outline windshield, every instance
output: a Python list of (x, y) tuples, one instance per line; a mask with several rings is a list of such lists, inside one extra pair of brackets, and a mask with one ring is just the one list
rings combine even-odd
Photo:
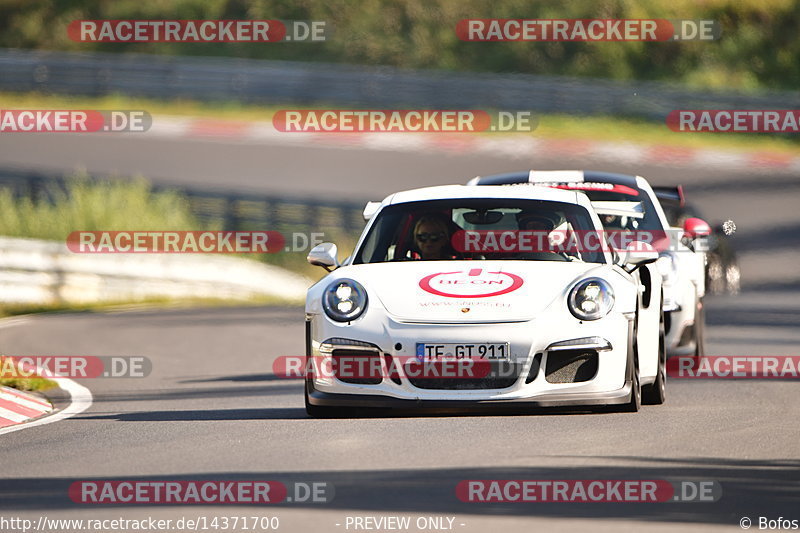
[(572, 190), (579, 190), (587, 195), (591, 201), (607, 201), (642, 202), (644, 218), (635, 219), (630, 217), (610, 215), (598, 215), (605, 229), (612, 229), (660, 231), (664, 229), (649, 196), (643, 191), (639, 189), (621, 185), (615, 185), (598, 182), (582, 182), (580, 183), (558, 184), (554, 187)]
[(579, 240), (582, 244), (590, 234), (593, 242), (600, 242), (599, 236), (586, 209), (578, 205), (551, 201), (508, 199), (460, 199), (405, 203), (389, 206), (380, 211), (366, 238), (354, 257), (353, 264), (375, 263), (395, 261), (448, 260), (506, 260), (607, 262), (600, 246), (588, 247), (574, 244)]

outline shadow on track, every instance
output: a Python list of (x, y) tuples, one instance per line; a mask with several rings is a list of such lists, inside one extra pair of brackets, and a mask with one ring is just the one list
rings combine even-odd
[[(616, 466), (590, 464), (610, 458), (578, 457), (580, 465), (565, 467), (416, 468), (334, 472), (309, 470), (276, 474), (271, 472), (228, 472), (173, 476), (124, 476), (125, 481), (201, 481), (272, 480), (284, 483), (323, 481), (334, 484), (334, 501), (325, 504), (295, 503), (275, 503), (270, 508), (304, 507), (310, 510), (340, 510), (349, 512), (500, 515), (565, 518), (642, 520), (653, 523), (670, 523), (737, 524), (741, 516), (794, 516), (800, 503), (800, 462), (795, 460), (744, 460), (695, 457), (685, 458), (618, 457), (632, 464)], [(458, 500), (454, 489), (462, 480), (493, 480), (539, 480), (583, 479), (590, 480), (715, 480), (722, 486), (722, 497), (718, 502), (696, 503), (469, 503)], [(7, 478), (0, 488), (0, 508), (17, 511), (44, 509), (51, 511), (80, 508), (90, 513), (94, 506), (75, 504), (66, 494), (74, 479), (54, 478)], [(140, 510), (163, 506), (103, 504), (103, 508)], [(119, 480), (85, 476), (83, 481)], [(178, 513), (198, 505), (185, 505)], [(417, 454), (411, 445), (409, 453)]]
[(93, 403), (110, 402), (159, 401), (203, 399), (218, 398), (253, 397), (265, 397), (290, 394), (302, 396), (303, 385), (299, 382), (280, 385), (237, 387), (213, 387), (174, 389), (149, 389), (125, 391), (94, 393)]

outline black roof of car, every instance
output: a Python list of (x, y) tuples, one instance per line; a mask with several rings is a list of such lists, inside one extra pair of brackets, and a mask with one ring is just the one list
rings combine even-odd
[[(584, 172), (584, 182), (592, 182), (607, 183), (625, 185), (640, 190), (636, 181), (636, 177), (629, 175), (588, 170)], [(529, 183), (529, 171), (519, 171), (483, 176), (479, 176), (476, 185), (503, 185)], [(559, 182), (555, 178), (552, 182)]]

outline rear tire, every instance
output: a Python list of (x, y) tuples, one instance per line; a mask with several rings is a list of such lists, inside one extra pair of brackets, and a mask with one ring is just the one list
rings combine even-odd
[(666, 371), (665, 327), (664, 324), (664, 314), (662, 310), (660, 319), (659, 342), (659, 362), (656, 380), (653, 384), (643, 387), (642, 394), (642, 403), (649, 405), (660, 405), (665, 402), (666, 394), (666, 382), (667, 378)]

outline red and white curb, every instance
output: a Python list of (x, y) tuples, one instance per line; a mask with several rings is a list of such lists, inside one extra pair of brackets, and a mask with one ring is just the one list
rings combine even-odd
[(385, 151), (489, 154), (500, 155), (513, 159), (528, 159), (536, 157), (588, 158), (593, 160), (630, 164), (643, 164), (674, 167), (700, 167), (730, 169), (746, 168), (757, 172), (800, 171), (800, 156), (782, 152), (699, 149), (676, 146), (566, 139), (543, 139), (528, 135), (498, 134), (476, 135), (468, 133), (322, 133), (282, 132), (275, 129), (271, 122), (254, 122), (163, 116), (155, 116), (150, 130), (145, 133), (131, 133), (127, 135), (182, 139), (191, 139), (265, 145), (309, 145)]
[[(49, 403), (35, 396), (5, 387), (0, 387), (0, 419), (11, 420), (11, 425), (0, 421), (0, 435), (18, 431), (29, 428), (57, 422), (76, 415), (88, 409), (92, 404), (93, 397), (89, 389), (70, 379), (57, 376), (53, 377), (61, 389), (69, 395), (69, 404), (64, 408), (54, 412), (53, 408)], [(0, 330), (29, 323), (31, 319), (27, 316), (10, 318), (0, 321)], [(43, 408), (46, 402), (49, 409), (38, 414), (38, 418), (31, 416), (26, 416), (23, 420), (19, 420), (21, 409), (26, 408), (30, 414)], [(36, 373), (41, 375), (45, 374), (46, 370), (36, 366)], [(14, 404), (4, 403), (7, 397)], [(4, 414), (15, 413), (10, 419)], [(25, 403), (19, 401), (20, 397), (24, 397)]]
[(39, 417), (34, 419), (31, 417), (4, 427), (0, 426), (0, 435), (47, 424), (57, 422), (76, 415), (88, 409), (92, 404), (92, 396), (90, 390), (70, 379), (56, 377), (59, 387), (63, 390), (68, 393), (70, 397), (69, 404), (63, 409), (53, 412), (52, 409), (46, 413), (42, 413)]
[(0, 387), (0, 428), (16, 425), (44, 415), (50, 413), (53, 409), (52, 405), (47, 401), (37, 396), (7, 387)]

